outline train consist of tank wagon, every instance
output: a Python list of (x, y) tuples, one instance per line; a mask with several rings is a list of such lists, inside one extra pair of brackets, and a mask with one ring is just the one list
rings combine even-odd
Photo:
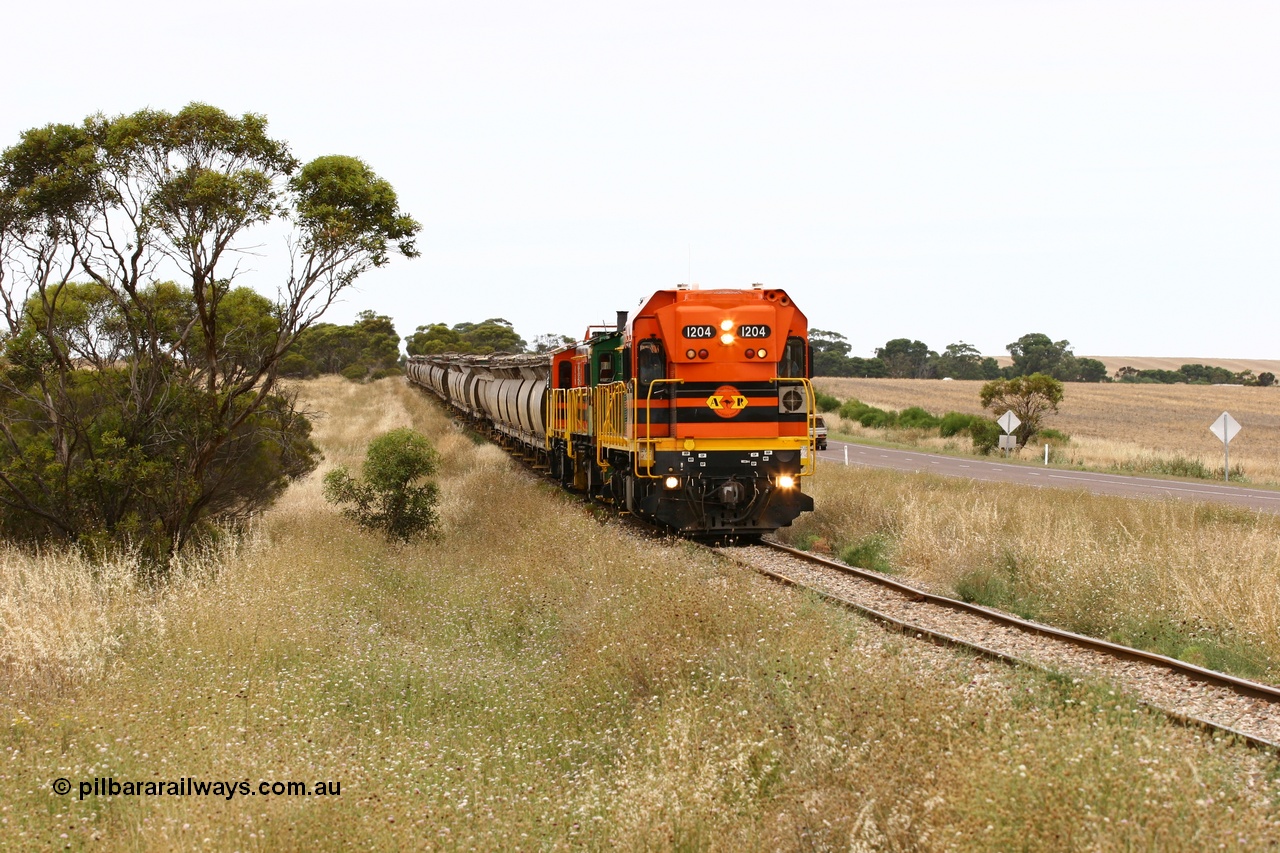
[(814, 397), (811, 384), (807, 320), (784, 291), (755, 286), (750, 290), (702, 290), (685, 288), (657, 291), (632, 318), (620, 311), (616, 327), (590, 327), (583, 341), (548, 354), (475, 356), (448, 354), (410, 358), (408, 378), (433, 392), (464, 417), (488, 429), (496, 440), (518, 451), (569, 487), (612, 502), (637, 516), (694, 537), (754, 537), (787, 525), (814, 505), (800, 483), (814, 472)]

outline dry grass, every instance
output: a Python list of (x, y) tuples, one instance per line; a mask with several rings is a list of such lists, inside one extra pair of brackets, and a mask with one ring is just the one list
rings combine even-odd
[(131, 637), (162, 633), (166, 626), (166, 604), (191, 592), (257, 547), (258, 529), (251, 529), (239, 537), (224, 534), (220, 541), (172, 560), (167, 578), (159, 588), (139, 578), (137, 557), (126, 552), (96, 563), (74, 549), (32, 552), (0, 543), (0, 672), (10, 684), (26, 690), (53, 690), (109, 675), (118, 652)]
[(960, 592), (1075, 631), (1141, 645), (1201, 663), (1280, 681), (1280, 517), (1237, 508), (1175, 501), (1136, 500), (832, 465), (824, 465), (812, 491), (819, 511), (803, 518), (783, 537), (805, 546), (819, 545), (837, 553), (878, 538), (888, 563), (903, 574), (951, 594)]
[[(1193, 849), (1280, 844), (1276, 784), (1256, 756), (1169, 725), (1103, 688), (1014, 673), (962, 655), (915, 647), (805, 596), (772, 586), (682, 542), (636, 540), (452, 428), (433, 405), (395, 381), (360, 387), (326, 381), (305, 384), (304, 394), (330, 413), (315, 432), (331, 463), (355, 464), (372, 434), (407, 422), (448, 450), (441, 484), (447, 522), (438, 539), (399, 547), (358, 531), (319, 500), (318, 474), (295, 486), (261, 522), (259, 537), (203, 577), (145, 595), (122, 580), (43, 605), (83, 608), (90, 626), (100, 599), (119, 641), (81, 654), (96, 677), (29, 682), (16, 670), (5, 675), (9, 718), (0, 770), (0, 836), (17, 845), (127, 849), (828, 849)], [(47, 787), (59, 775), (71, 779), (334, 780), (342, 784), (340, 797), (56, 798)], [(155, 615), (130, 623), (132, 607)]]
[[(1044, 425), (1071, 435), (1071, 444), (1055, 451), (1058, 464), (1102, 470), (1119, 470), (1153, 473), (1151, 461), (1181, 458), (1196, 461), (1221, 475), (1223, 458), (1221, 443), (1208, 428), (1226, 410), (1244, 427), (1231, 443), (1231, 467), (1240, 466), (1251, 483), (1280, 485), (1280, 388), (1210, 386), (1067, 383), (1059, 414), (1049, 416)], [(816, 379), (816, 388), (844, 400), (855, 398), (881, 408), (898, 410), (919, 405), (937, 415), (953, 411), (984, 414), (977, 397), (981, 381), (857, 379)], [(966, 450), (968, 440), (941, 440), (935, 436), (893, 436), (923, 448)], [(847, 434), (884, 439), (886, 432), (838, 422)], [(1023, 456), (1032, 460), (1044, 451), (1042, 447), (1023, 449)]]

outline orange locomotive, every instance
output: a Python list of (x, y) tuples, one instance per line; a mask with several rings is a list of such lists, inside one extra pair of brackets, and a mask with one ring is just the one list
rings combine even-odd
[(544, 356), (414, 357), (408, 374), (469, 416), (487, 423), (497, 438), (518, 448), (567, 486), (609, 501), (640, 517), (695, 537), (754, 537), (786, 525), (814, 505), (800, 483), (814, 471), (814, 396), (809, 382), (808, 322), (784, 291), (755, 286), (750, 290), (662, 290), (650, 297), (629, 322), (622, 311), (616, 328), (590, 329), (584, 341)]

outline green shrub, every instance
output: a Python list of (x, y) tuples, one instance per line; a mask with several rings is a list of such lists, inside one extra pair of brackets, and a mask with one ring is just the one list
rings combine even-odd
[(939, 432), (941, 437), (951, 437), (963, 432), (967, 432), (974, 423), (984, 420), (981, 416), (953, 411), (943, 416), (939, 423)]
[(930, 429), (938, 427), (940, 423), (940, 419), (921, 407), (914, 406), (902, 410), (897, 416), (897, 426), (907, 428)]
[(363, 527), (383, 531), (389, 539), (405, 541), (420, 533), (429, 532), (437, 520), (438, 486), (429, 481), (421, 485), (413, 485), (436, 472), (439, 458), (426, 437), (409, 428), (400, 428), (375, 438), (370, 442), (363, 468), (363, 481), (352, 478), (343, 466), (326, 475), (323, 485), (324, 496), (329, 502), (342, 505), (341, 512)]
[(887, 557), (888, 543), (885, 537), (881, 535), (873, 535), (864, 538), (855, 543), (844, 548), (840, 552), (840, 559), (846, 564), (883, 573), (892, 573), (894, 570)]
[(861, 415), (872, 408), (856, 399), (851, 399), (840, 406), (838, 412), (841, 417), (848, 420), (858, 421)]
[(812, 550), (814, 544), (819, 538), (816, 533), (806, 531), (798, 534), (793, 538), (789, 544), (793, 547), (799, 550), (808, 551)]
[(984, 454), (990, 454), (997, 446), (1001, 435), (1003, 431), (997, 423), (991, 420), (979, 418), (969, 426), (968, 431), (972, 438), (974, 448)]
[(866, 428), (872, 428), (883, 429), (895, 426), (897, 422), (897, 413), (887, 411), (874, 407), (867, 407), (858, 418), (859, 423)]
[(1055, 445), (1064, 445), (1070, 443), (1070, 436), (1058, 430), (1050, 428), (1046, 428), (1037, 432), (1037, 439), (1043, 442)]
[(871, 406), (856, 399), (851, 399), (842, 405), (839, 410), (840, 416), (846, 419), (856, 421), (866, 428), (884, 428), (896, 425), (897, 419), (897, 412), (890, 412)]
[(363, 381), (366, 377), (368, 373), (368, 368), (362, 364), (351, 364), (344, 368), (339, 372), (341, 376), (351, 381)]
[(841, 408), (840, 401), (834, 396), (820, 392), (815, 392), (815, 401), (818, 411), (825, 413), (834, 412)]
[(963, 601), (997, 609), (1006, 609), (1014, 599), (1012, 580), (1006, 572), (990, 568), (979, 568), (968, 571), (955, 582), (955, 594)]
[(295, 351), (289, 351), (282, 356), (279, 361), (279, 371), (280, 375), (296, 378), (310, 378), (318, 374), (313, 365), (304, 355)]
[(1010, 612), (1025, 619), (1040, 620), (1043, 601), (1021, 580), (1022, 570), (1018, 556), (1007, 551), (995, 565), (975, 568), (965, 573), (956, 580), (955, 587), (956, 595), (964, 601)]

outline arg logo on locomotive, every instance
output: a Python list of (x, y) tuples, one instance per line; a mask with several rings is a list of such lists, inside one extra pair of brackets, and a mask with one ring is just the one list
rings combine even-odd
[(707, 400), (707, 405), (719, 416), (726, 419), (735, 417), (748, 405), (746, 397), (733, 385), (721, 385)]

